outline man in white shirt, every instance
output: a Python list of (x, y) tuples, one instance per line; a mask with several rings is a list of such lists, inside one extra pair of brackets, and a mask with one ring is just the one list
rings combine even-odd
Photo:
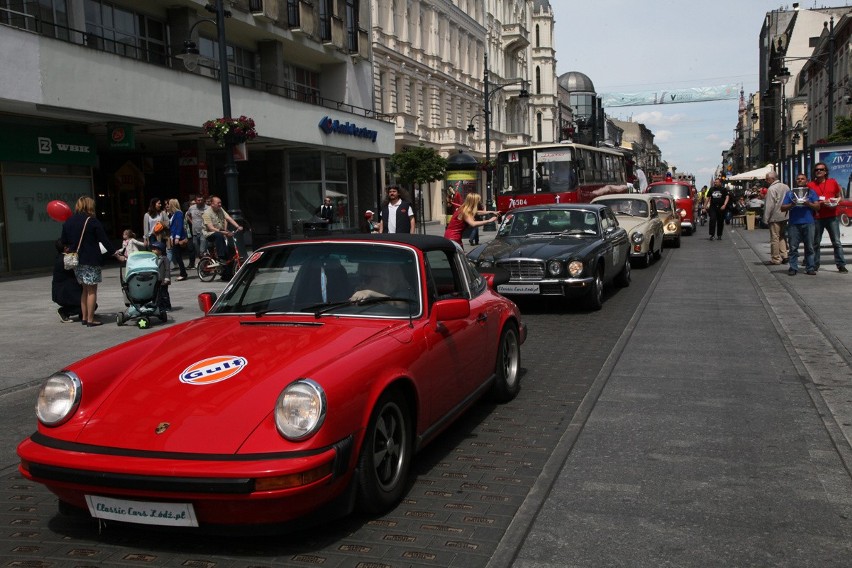
[(378, 233), (409, 233), (413, 234), (415, 231), (415, 218), (413, 208), (410, 203), (402, 198), (398, 186), (389, 186), (387, 189), (387, 198), (380, 208), (380, 219), (378, 225)]

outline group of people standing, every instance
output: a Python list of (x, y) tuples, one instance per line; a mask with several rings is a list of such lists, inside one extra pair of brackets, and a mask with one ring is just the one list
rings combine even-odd
[(795, 187), (791, 188), (779, 180), (776, 172), (766, 173), (767, 189), (763, 221), (769, 225), (770, 235), (770, 265), (789, 264), (788, 275), (795, 276), (799, 271), (799, 244), (804, 246), (804, 267), (807, 275), (816, 275), (821, 265), (820, 246), (823, 234), (827, 230), (832, 245), (834, 262), (839, 272), (848, 273), (841, 240), (837, 205), (843, 197), (842, 191), (836, 180), (828, 176), (829, 170), (826, 163), (820, 161), (814, 165), (811, 181), (803, 172), (796, 176)]

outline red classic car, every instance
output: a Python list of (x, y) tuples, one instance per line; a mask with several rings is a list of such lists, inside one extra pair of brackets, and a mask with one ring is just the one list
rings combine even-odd
[(460, 247), (443, 238), (420, 235), (369, 235), (362, 237), (279, 243), (258, 248), (218, 298), (212, 292), (198, 296), (205, 316), (117, 346), (66, 367), (47, 379), (37, 399), (38, 430), (19, 445), (20, 473), (58, 495), (61, 511), (85, 510), (94, 518), (144, 524), (205, 527), (270, 524), (284, 528), (293, 521), (325, 520), (356, 508), (373, 514), (390, 508), (403, 497), (413, 455), (485, 393), (500, 401), (510, 401), (520, 389), (520, 347), (527, 334), (516, 305), (490, 289), (500, 280), (477, 272)]
[(677, 211), (681, 218), (681, 222), (682, 230), (688, 234), (692, 234), (696, 231), (695, 212), (695, 207), (696, 189), (690, 182), (677, 180), (662, 181), (654, 182), (648, 185), (645, 193), (669, 193), (675, 198)]

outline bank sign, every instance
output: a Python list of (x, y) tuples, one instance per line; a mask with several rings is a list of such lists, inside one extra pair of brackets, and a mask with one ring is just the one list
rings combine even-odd
[(97, 162), (97, 150), (95, 137), (84, 133), (70, 133), (60, 129), (50, 128), (28, 128), (6, 123), (0, 125), (0, 161), (74, 165), (95, 166)]
[(321, 130), (326, 134), (339, 134), (351, 136), (358, 138), (365, 138), (375, 143), (377, 138), (377, 131), (359, 127), (356, 124), (347, 122), (343, 123), (341, 121), (332, 119), (325, 115), (320, 121), (318, 125)]

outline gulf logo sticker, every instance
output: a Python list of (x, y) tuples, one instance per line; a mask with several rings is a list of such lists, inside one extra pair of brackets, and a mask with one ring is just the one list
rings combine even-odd
[(196, 385), (207, 385), (224, 381), (234, 376), (243, 370), (247, 365), (247, 358), (230, 355), (221, 355), (202, 360), (194, 363), (187, 367), (180, 375), (180, 381), (187, 384)]

